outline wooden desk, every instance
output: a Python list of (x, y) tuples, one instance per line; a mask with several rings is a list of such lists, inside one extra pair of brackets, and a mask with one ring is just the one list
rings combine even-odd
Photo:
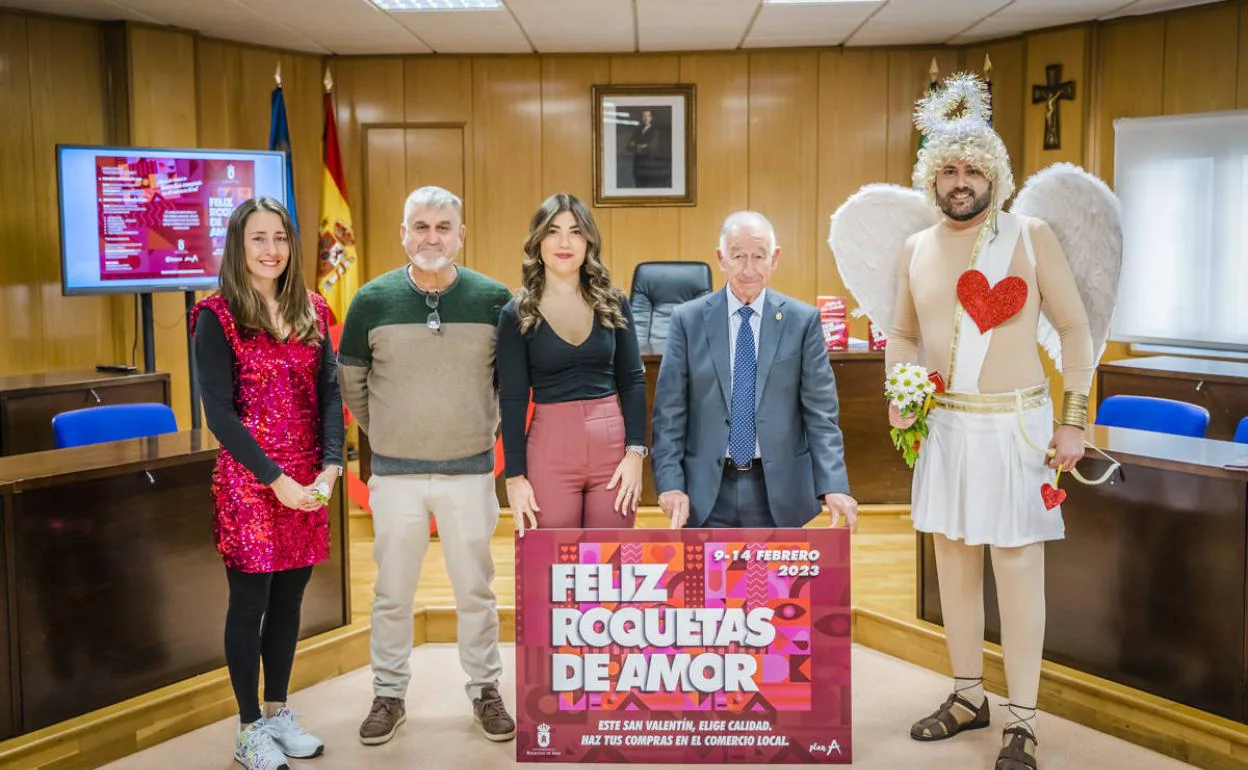
[[(829, 357), (835, 375), (840, 408), (840, 426), (844, 434), (846, 462), (852, 495), (862, 504), (909, 504), (912, 475), (889, 437), (886, 403), (883, 392), (884, 374), (884, 352), (830, 352)], [(646, 345), (641, 349), (646, 381), (646, 413), (645, 434), (647, 446), (652, 446), (652, 412), (659, 368), (662, 360), (662, 347)], [(643, 486), (641, 506), (657, 506), (657, 492), (654, 487), (651, 462), (643, 463)], [(371, 456), (366, 436), (360, 433), (360, 471), (362, 480), (368, 478)], [(500, 504), (507, 505), (504, 479), (500, 475), (495, 484)]]
[(166, 373), (149, 373), (127, 374), (90, 371), (71, 371), (0, 378), (0, 456), (54, 449), (56, 445), (51, 425), (52, 417), (61, 412), (99, 405), (148, 402), (170, 404), (170, 376)]
[[(5, 633), (0, 668), (8, 711), (0, 704), (0, 737), (26, 733), (223, 666), (223, 628), (228, 596), (224, 567), (213, 543), (210, 480), (218, 445), (207, 431), (189, 431), (164, 436), (0, 458), (0, 483), (5, 591), (0, 607)], [(304, 597), (300, 639), (350, 623), (344, 497), (338, 492), (330, 505), (331, 559), (316, 567)]]
[[(1047, 629), (1045, 659), (1241, 722), (1248, 722), (1248, 669), (1245, 544), (1248, 509), (1248, 472), (1224, 470), (1222, 464), (1248, 453), (1248, 447), (1225, 442), (1098, 426), (1090, 430), (1090, 441), (1122, 462), (1122, 476), (1097, 487), (1062, 479), (1069, 496), (1063, 508), (1067, 539), (1046, 544)], [(918, 616), (939, 625), (942, 618), (931, 535), (919, 535)], [(989, 561), (985, 559), (987, 638), (999, 642), (998, 604)], [(1079, 466), (1086, 478), (1097, 478), (1108, 463), (1091, 452)]]
[(1101, 364), (1098, 370), (1098, 403), (1112, 395), (1139, 395), (1173, 399), (1203, 406), (1210, 411), (1210, 422), (1206, 438), (1230, 441), (1240, 420), (1248, 415), (1248, 363), (1168, 356), (1157, 356), (1122, 360)]

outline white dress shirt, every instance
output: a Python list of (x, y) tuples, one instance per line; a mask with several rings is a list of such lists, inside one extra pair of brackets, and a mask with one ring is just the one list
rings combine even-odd
[[(746, 304), (737, 298), (730, 287), (726, 290), (727, 296), (729, 332), (729, 345), (730, 359), (729, 363), (730, 379), (730, 388), (735, 377), (735, 363), (737, 336), (740, 330), (742, 321), (738, 311)], [(749, 304), (753, 311), (750, 317), (750, 328), (753, 334), (755, 355), (757, 360), (761, 328), (761, 321), (765, 303), (766, 289), (763, 289), (755, 300)], [(755, 458), (761, 457), (761, 450), (756, 436)], [(726, 447), (725, 452), (726, 457), (730, 456), (730, 449)], [(731, 389), (728, 395), (731, 405)]]

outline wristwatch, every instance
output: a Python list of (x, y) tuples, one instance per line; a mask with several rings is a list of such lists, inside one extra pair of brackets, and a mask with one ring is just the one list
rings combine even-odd
[(626, 446), (626, 451), (636, 453), (643, 459), (648, 456), (649, 452), (647, 447), (639, 445), (633, 445), (631, 446)]

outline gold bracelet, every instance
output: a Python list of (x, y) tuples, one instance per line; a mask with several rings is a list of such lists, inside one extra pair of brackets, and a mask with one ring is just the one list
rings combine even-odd
[(1088, 408), (1088, 396), (1082, 393), (1067, 390), (1064, 394), (1063, 414), (1060, 424), (1086, 429)]

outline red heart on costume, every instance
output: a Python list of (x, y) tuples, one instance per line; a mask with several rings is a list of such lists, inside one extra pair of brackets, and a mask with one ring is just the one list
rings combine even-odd
[(1044, 504), (1047, 510), (1051, 510), (1064, 502), (1068, 493), (1064, 490), (1056, 488), (1050, 484), (1046, 483), (1041, 486), (1041, 493)]
[(1027, 299), (1027, 285), (1024, 280), (1015, 276), (1006, 277), (991, 288), (985, 275), (977, 270), (968, 270), (959, 277), (957, 284), (957, 295), (962, 305), (983, 333), (1006, 321), (1021, 311)]

